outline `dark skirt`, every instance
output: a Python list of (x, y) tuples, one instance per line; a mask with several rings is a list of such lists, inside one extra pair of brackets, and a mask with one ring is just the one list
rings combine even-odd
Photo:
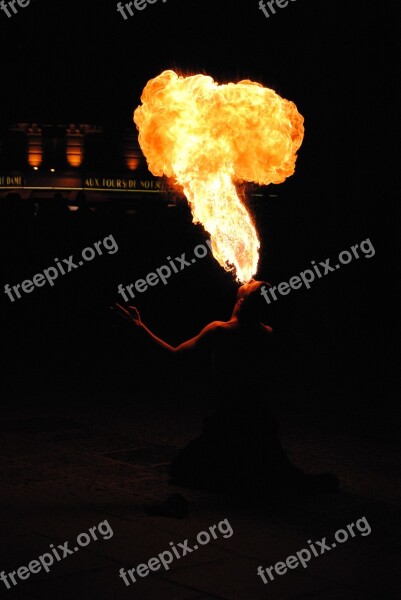
[(301, 471), (290, 462), (283, 449), (278, 437), (278, 427), (275, 419), (267, 409), (247, 404), (242, 410), (218, 409), (213, 415), (204, 420), (202, 433), (181, 450), (172, 462), (170, 472), (173, 482), (189, 487), (219, 491), (241, 489), (253, 490), (257, 492), (266, 490), (266, 486), (286, 485), (292, 478), (300, 475)]

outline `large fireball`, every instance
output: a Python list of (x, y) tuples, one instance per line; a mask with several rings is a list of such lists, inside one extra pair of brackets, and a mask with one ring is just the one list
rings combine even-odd
[(166, 175), (182, 187), (191, 208), (194, 223), (200, 222), (211, 237), (213, 254), (218, 262), (227, 270), (233, 271), (240, 282), (248, 282), (257, 271), (260, 244), (252, 218), (237, 194), (236, 183), (248, 182), (264, 185), (281, 183), (294, 172), (297, 153), (304, 136), (303, 118), (293, 102), (283, 99), (274, 91), (249, 80), (219, 85), (210, 76), (198, 75), (183, 77), (168, 69), (148, 82), (141, 96), (142, 105), (134, 111), (134, 120), (139, 131), (139, 143), (148, 163), (150, 171), (156, 176)]

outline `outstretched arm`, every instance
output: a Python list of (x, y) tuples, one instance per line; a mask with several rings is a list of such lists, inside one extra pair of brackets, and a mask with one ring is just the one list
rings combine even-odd
[(169, 344), (154, 334), (141, 320), (140, 315), (136, 307), (130, 306), (127, 309), (116, 303), (115, 306), (119, 314), (128, 321), (132, 323), (136, 329), (143, 333), (154, 345), (162, 348), (170, 353), (182, 353), (190, 351), (200, 346), (212, 332), (216, 330), (217, 325), (216, 321), (211, 323), (201, 330), (199, 334), (175, 347)]

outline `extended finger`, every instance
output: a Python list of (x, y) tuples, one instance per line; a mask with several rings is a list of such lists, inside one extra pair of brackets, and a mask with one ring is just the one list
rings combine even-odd
[(128, 310), (126, 309), (122, 306), (117, 303), (115, 305), (117, 308), (115, 310), (116, 313), (121, 317), (127, 320), (132, 322), (132, 317)]
[(115, 303), (115, 305), (120, 311), (128, 316), (130, 316), (130, 314), (128, 310), (124, 307), (118, 303)]

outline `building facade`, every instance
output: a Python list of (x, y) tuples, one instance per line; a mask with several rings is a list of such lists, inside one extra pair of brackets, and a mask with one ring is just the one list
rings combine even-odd
[(102, 202), (122, 202), (137, 203), (157, 201), (171, 201), (172, 196), (168, 193), (163, 179), (154, 177), (147, 169), (146, 161), (140, 149), (135, 127), (123, 130), (108, 130), (99, 125), (87, 124), (77, 124), (59, 125), (39, 123), (16, 123), (0, 130), (0, 199), (11, 192), (18, 193), (22, 199), (43, 200), (61, 196), (72, 206), (79, 193), (84, 193), (88, 202), (95, 204)]

